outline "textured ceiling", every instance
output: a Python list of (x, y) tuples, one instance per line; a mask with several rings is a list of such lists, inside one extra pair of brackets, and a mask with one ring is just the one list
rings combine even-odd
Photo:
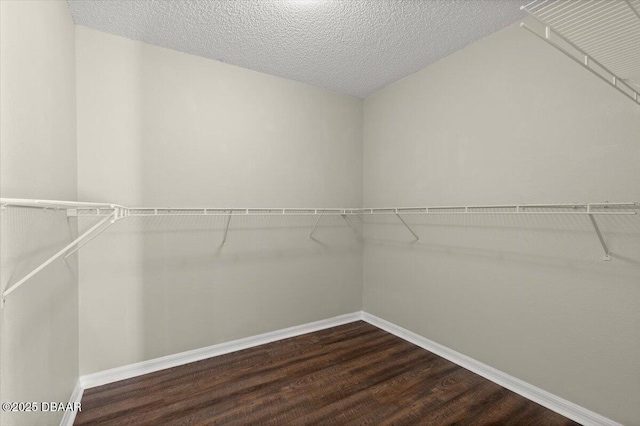
[(363, 98), (392, 83), (520, 19), (523, 15), (519, 8), (525, 2), (521, 0), (127, 0), (69, 0), (73, 19), (77, 24), (152, 44), (311, 84), (330, 90)]

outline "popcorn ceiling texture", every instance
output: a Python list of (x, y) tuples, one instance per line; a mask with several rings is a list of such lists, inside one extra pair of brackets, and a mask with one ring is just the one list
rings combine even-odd
[(69, 0), (74, 23), (98, 30), (310, 84), (329, 90), (364, 98), (384, 87), (520, 19), (524, 15), (518, 8), (525, 2), (518, 0), (271, 0), (137, 0)]

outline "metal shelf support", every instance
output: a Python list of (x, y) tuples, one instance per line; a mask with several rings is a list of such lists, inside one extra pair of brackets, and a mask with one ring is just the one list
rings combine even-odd
[(604, 254), (603, 258), (602, 260), (606, 261), (610, 261), (611, 259), (609, 249), (601, 233), (598, 225), (593, 215), (589, 213), (589, 217), (603, 250)]
[(104, 232), (112, 225), (116, 222), (113, 220), (109, 222), (103, 228), (99, 230), (89, 237), (86, 240), (79, 244), (72, 250), (63, 256), (63, 262), (67, 263), (66, 262), (66, 259), (91, 242), (91, 241)]
[(320, 215), (316, 221), (312, 230), (309, 235), (309, 239), (313, 239), (313, 235), (317, 228), (319, 223), (322, 218), (322, 214), (320, 214)]
[(411, 233), (414, 237), (416, 242), (419, 241), (419, 237), (398, 213), (396, 212), (395, 214), (402, 223)]
[(229, 214), (227, 218), (226, 225), (222, 241), (221, 245), (223, 245), (226, 243), (229, 227), (232, 214), (230, 211)]
[(6, 303), (6, 298), (28, 280), (54, 261), (67, 252), (77, 244), (81, 242), (108, 221), (113, 220), (115, 221), (117, 216), (117, 208), (111, 214), (104, 218), (62, 249), (48, 259), (13, 285), (3, 292), (2, 297), (2, 304)]

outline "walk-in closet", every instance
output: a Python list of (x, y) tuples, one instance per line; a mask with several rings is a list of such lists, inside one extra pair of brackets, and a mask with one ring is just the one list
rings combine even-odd
[(82, 425), (640, 425), (640, 0), (0, 0), (0, 422), (1, 426)]

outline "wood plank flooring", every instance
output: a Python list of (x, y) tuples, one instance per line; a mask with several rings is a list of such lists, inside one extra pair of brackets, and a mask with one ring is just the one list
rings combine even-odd
[(181, 366), (86, 390), (82, 399), (82, 410), (76, 417), (75, 425), (307, 425), (312, 424), (335, 425), (571, 425), (578, 424), (440, 357), (364, 322), (360, 321)]

